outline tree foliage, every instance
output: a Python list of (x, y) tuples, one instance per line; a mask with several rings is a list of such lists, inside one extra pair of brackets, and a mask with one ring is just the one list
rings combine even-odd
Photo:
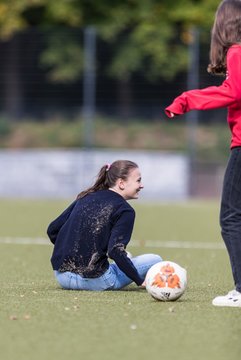
[[(109, 74), (117, 78), (127, 78), (140, 69), (151, 79), (158, 77), (170, 78), (187, 66), (187, 46), (190, 40), (188, 33), (190, 26), (194, 25), (207, 29), (211, 27), (219, 0), (104, 0), (0, 0), (0, 37), (5, 41), (16, 33), (33, 26), (48, 30), (49, 34), (48, 43), (41, 59), (42, 63), (48, 67), (52, 80), (57, 81), (72, 81), (81, 74), (82, 68), (82, 55), (81, 42), (75, 37), (71, 31), (66, 31), (63, 36), (63, 28), (76, 29), (90, 25), (95, 26), (100, 37), (112, 46), (112, 57), (107, 65)], [(55, 29), (62, 29), (60, 32)]]

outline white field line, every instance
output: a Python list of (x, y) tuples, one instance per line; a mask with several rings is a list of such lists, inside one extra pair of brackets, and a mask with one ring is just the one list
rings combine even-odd
[(198, 250), (207, 249), (212, 249), (214, 250), (225, 249), (225, 248), (224, 244), (220, 241), (220, 243), (212, 242), (198, 242), (178, 241), (158, 241), (160, 240), (155, 241), (151, 240), (143, 241), (137, 241), (133, 240), (135, 241), (131, 241), (130, 246), (138, 247), (145, 246), (143, 247), (164, 248), (185, 249), (200, 249)]
[[(142, 241), (132, 240), (129, 245), (129, 247), (143, 247), (162, 248), (185, 249), (194, 249), (205, 250), (203, 249), (211, 250), (216, 250), (225, 249), (224, 245), (220, 239), (220, 243), (212, 242), (199, 242), (177, 241), (172, 241), (150, 240)], [(47, 238), (43, 238), (37, 237), (38, 238), (24, 237), (0, 237), (0, 244), (6, 244), (37, 245), (51, 245), (51, 242)]]
[(51, 244), (49, 240), (46, 238), (42, 238), (38, 237), (34, 238), (30, 237), (11, 237), (8, 236), (4, 237), (0, 237), (0, 244), (12, 244), (29, 245), (27, 244), (33, 245), (47, 245)]

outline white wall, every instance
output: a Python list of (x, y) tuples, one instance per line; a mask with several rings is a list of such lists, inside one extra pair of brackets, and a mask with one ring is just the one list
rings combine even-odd
[(188, 195), (188, 161), (185, 156), (173, 153), (167, 153), (151, 151), (136, 151), (122, 150), (118, 151), (112, 150), (95, 150), (91, 151), (79, 150), (6, 150), (0, 151), (0, 197), (24, 197), (31, 198), (46, 197), (61, 198), (74, 197), (82, 190), (88, 187), (93, 183), (98, 172), (102, 165), (112, 162), (118, 159), (127, 159), (137, 162), (142, 173), (143, 183), (145, 187), (140, 196), (143, 199), (170, 200), (176, 200), (185, 199)]

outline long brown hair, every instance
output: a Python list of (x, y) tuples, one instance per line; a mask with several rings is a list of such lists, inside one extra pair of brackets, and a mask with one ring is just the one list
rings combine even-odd
[(227, 52), (230, 46), (234, 44), (241, 43), (241, 0), (223, 0), (220, 4), (216, 12), (214, 24), (212, 30), (211, 36), (210, 57), (210, 63), (208, 67), (208, 72), (215, 74), (226, 74), (226, 58)]
[(131, 161), (127, 160), (118, 160), (110, 164), (103, 165), (99, 172), (97, 176), (97, 178), (93, 186), (92, 186), (78, 194), (77, 199), (83, 198), (85, 196), (90, 193), (97, 192), (95, 191), (101, 190), (108, 189), (114, 186), (119, 178), (126, 180), (131, 170), (138, 168), (137, 164)]

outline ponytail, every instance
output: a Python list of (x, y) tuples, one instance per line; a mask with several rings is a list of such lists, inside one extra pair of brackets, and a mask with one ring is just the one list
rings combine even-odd
[(118, 160), (110, 164), (103, 165), (99, 172), (97, 176), (96, 183), (95, 181), (94, 185), (83, 191), (78, 194), (77, 199), (80, 199), (89, 194), (97, 191), (102, 190), (108, 189), (114, 186), (119, 178), (126, 180), (131, 170), (138, 168), (137, 164), (131, 161), (127, 160)]

